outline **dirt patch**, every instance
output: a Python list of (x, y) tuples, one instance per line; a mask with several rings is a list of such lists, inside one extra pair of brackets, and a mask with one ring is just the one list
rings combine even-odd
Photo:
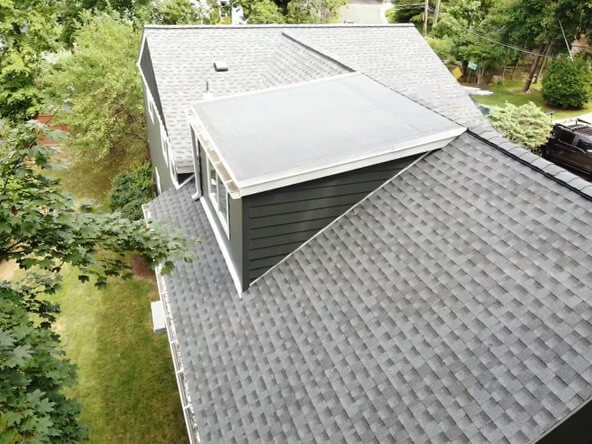
[(133, 255), (131, 259), (132, 272), (133, 276), (137, 278), (148, 279), (155, 279), (155, 275), (153, 270), (149, 268), (145, 261), (141, 257), (137, 255)]

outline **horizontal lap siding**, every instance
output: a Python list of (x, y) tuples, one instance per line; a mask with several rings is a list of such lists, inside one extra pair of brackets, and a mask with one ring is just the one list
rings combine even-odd
[(411, 163), (417, 156), (389, 162), (345, 173), (274, 190), (243, 198), (244, 238), (244, 282), (250, 283), (325, 227), (370, 193)]
[(163, 124), (165, 124), (163, 114), (162, 107), (159, 94), (154, 72), (149, 49), (148, 43), (146, 40), (144, 47), (140, 60), (140, 66), (145, 79), (147, 83), (152, 97), (154, 101)]

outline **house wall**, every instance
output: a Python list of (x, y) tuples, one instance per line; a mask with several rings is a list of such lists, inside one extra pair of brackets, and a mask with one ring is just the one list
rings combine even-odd
[(242, 244), (243, 238), (243, 226), (242, 222), (243, 218), (242, 214), (243, 208), (243, 204), (241, 199), (234, 199), (229, 196), (229, 231), (227, 235), (220, 221), (208, 194), (206, 180), (207, 175), (206, 171), (205, 152), (200, 148), (198, 161), (199, 165), (201, 190), (204, 201), (213, 216), (214, 222), (230, 258), (238, 277), (242, 276), (243, 272), (243, 248)]
[(161, 192), (174, 186), (168, 166), (164, 156), (162, 144), (161, 131), (164, 131), (156, 115), (155, 114), (151, 120), (148, 104), (147, 93), (145, 89), (145, 85), (143, 85), (144, 95), (144, 103), (147, 135), (152, 165), (160, 181)]
[[(153, 68), (149, 48), (148, 41), (145, 41), (139, 63), (145, 80), (147, 84), (149, 90), (155, 103), (162, 122), (164, 122), (164, 120), (160, 98)], [(144, 91), (144, 97), (146, 97), (146, 91)]]
[(415, 160), (419, 156), (412, 156), (406, 158), (368, 167), (362, 169), (244, 197), (242, 210), (243, 222), (243, 282), (250, 283), (343, 213)]

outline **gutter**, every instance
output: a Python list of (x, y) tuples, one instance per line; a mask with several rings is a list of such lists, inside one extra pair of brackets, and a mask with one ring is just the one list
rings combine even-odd
[[(190, 444), (196, 444), (200, 443), (200, 439), (194, 410), (185, 377), (184, 369), (175, 328), (171, 312), (166, 284), (164, 277), (161, 273), (162, 267), (160, 263), (155, 269), (155, 273), (159, 296), (162, 303), (165, 314), (165, 323), (169, 345), (175, 373), (180, 399), (188, 436)], [(142, 209), (146, 225), (152, 219), (149, 204), (143, 204)]]

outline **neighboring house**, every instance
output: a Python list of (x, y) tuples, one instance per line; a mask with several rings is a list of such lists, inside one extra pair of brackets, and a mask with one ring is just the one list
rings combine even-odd
[(144, 81), (151, 155), (162, 194), (144, 207), (146, 218), (170, 223), (188, 235), (195, 252), (195, 262), (177, 264), (172, 274), (157, 277), (183, 408), (191, 442), (563, 442), (582, 443), (589, 439), (592, 387), (592, 185), (506, 140), (495, 132), (413, 26), (309, 26), (273, 25), (254, 27), (146, 27), (139, 62)]

